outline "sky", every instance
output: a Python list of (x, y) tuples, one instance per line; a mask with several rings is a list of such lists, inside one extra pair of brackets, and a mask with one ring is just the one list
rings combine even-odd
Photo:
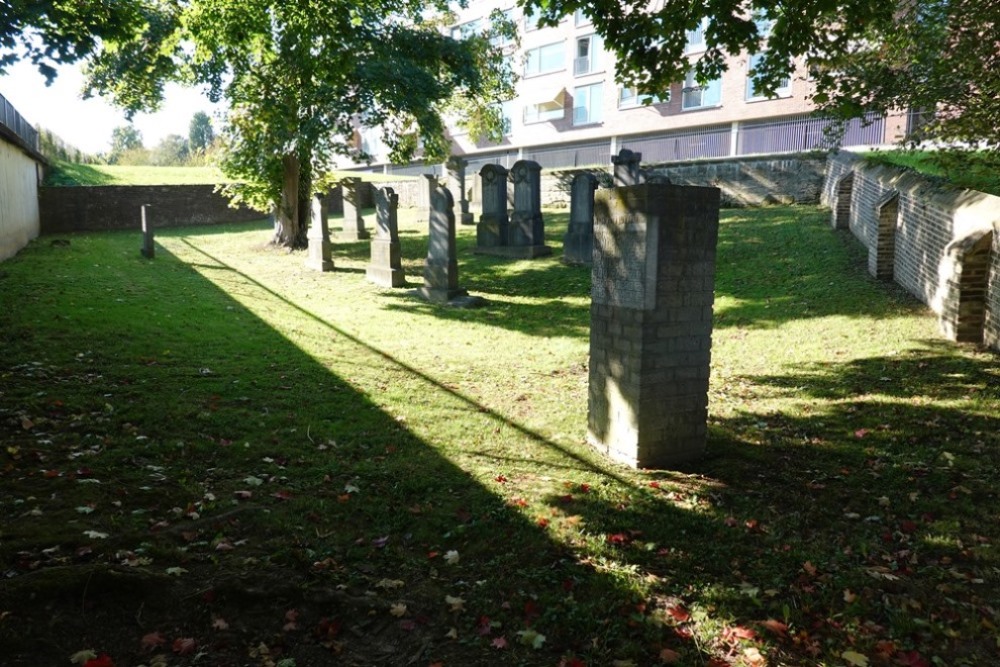
[[(84, 78), (79, 64), (59, 67), (57, 79), (47, 88), (44, 79), (30, 63), (19, 62), (7, 69), (5, 74), (0, 75), (0, 92), (30, 124), (50, 130), (68, 144), (88, 153), (94, 154), (109, 151), (112, 129), (128, 123), (124, 114), (102, 98), (83, 100), (80, 93)], [(167, 135), (176, 134), (187, 137), (191, 117), (198, 111), (203, 111), (212, 116), (218, 129), (218, 122), (214, 116), (220, 105), (214, 105), (196, 89), (171, 84), (166, 87), (164, 103), (160, 111), (152, 114), (136, 114), (132, 122), (141, 133), (145, 147), (151, 148)]]

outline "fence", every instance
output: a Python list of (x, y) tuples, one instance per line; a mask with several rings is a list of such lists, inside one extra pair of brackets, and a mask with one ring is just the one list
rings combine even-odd
[(7, 99), (0, 93), (0, 124), (7, 128), (23, 141), (26, 146), (32, 150), (39, 151), (39, 138), (37, 130), (28, 123)]

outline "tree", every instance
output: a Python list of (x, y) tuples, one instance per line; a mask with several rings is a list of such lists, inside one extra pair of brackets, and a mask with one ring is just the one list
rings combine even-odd
[(211, 145), (215, 137), (211, 119), (205, 112), (199, 111), (194, 114), (189, 125), (189, 133), (188, 138), (190, 151), (193, 153), (204, 153)]
[(693, 65), (698, 82), (716, 79), (725, 68), (725, 54), (763, 54), (753, 70), (757, 89), (769, 95), (794, 71), (793, 59), (805, 58), (815, 90), (813, 100), (820, 109), (844, 120), (868, 112), (910, 108), (938, 110), (935, 121), (924, 128), (922, 138), (1000, 145), (1000, 4), (997, 0), (791, 0), (709, 0), (701, 2), (630, 0), (522, 0), (523, 7), (541, 12), (543, 24), (552, 25), (562, 17), (582, 10), (618, 59), (621, 81), (647, 94), (663, 94), (673, 82), (683, 81), (692, 64), (685, 52), (687, 32), (702, 27), (706, 49)]
[[(397, 161), (411, 158), (420, 146), (426, 157), (441, 160), (448, 152), (443, 118), (456, 91), (474, 111), (463, 115), (476, 131), (501, 125), (498, 103), (512, 94), (512, 74), (485, 34), (458, 41), (444, 35), (437, 24), (427, 19), (428, 10), (445, 11), (445, 2), (374, 0), (193, 0), (163, 7), (163, 16), (129, 39), (109, 43), (91, 64), (90, 90), (108, 94), (128, 110), (144, 109), (168, 78), (206, 83), (211, 99), (226, 98), (229, 110), (223, 133), (225, 152), (220, 167), (234, 182), (224, 186), (232, 201), (275, 213), (275, 243), (291, 247), (304, 245), (312, 193), (328, 187), (335, 155), (363, 157), (353, 138), (358, 124), (386, 129), (385, 140)], [(166, 56), (173, 66), (159, 68)]]
[(179, 135), (173, 134), (164, 137), (158, 145), (151, 150), (150, 159), (151, 164), (158, 166), (180, 166), (186, 163), (190, 153), (189, 149), (188, 140)]
[(143, 149), (143, 144), (141, 133), (133, 125), (129, 124), (114, 128), (112, 132), (111, 141), (111, 149), (108, 158), (109, 163), (116, 164), (120, 162), (123, 156), (130, 152)]

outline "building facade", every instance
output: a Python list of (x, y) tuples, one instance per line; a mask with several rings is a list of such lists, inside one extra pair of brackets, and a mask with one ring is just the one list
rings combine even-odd
[[(801, 65), (772, 98), (757, 92), (751, 73), (756, 57), (746, 53), (730, 55), (726, 71), (720, 79), (699, 86), (692, 73), (659, 96), (642, 95), (616, 81), (617, 63), (587, 18), (580, 12), (552, 27), (539, 27), (535, 16), (526, 15), (509, 0), (471, 0), (467, 8), (459, 10), (451, 35), (457, 38), (486, 29), (492, 11), (499, 10), (518, 25), (520, 46), (506, 45), (514, 71), (520, 75), (516, 98), (503, 104), (505, 135), (501, 143), (480, 142), (454, 128), (452, 153), (467, 158), (473, 170), (488, 162), (509, 166), (518, 159), (533, 159), (549, 169), (606, 164), (622, 147), (642, 152), (646, 162), (653, 162), (809, 150), (827, 145), (826, 122), (811, 116), (810, 81)], [(844, 136), (843, 145), (893, 143), (906, 128), (907, 116), (870, 119), (852, 123)], [(385, 155), (374, 132), (362, 134), (363, 147), (377, 157), (372, 170), (403, 174), (428, 172), (427, 165), (394, 166), (384, 163)], [(687, 55), (694, 63), (706, 48), (702, 29), (688, 32)], [(768, 26), (761, 22), (758, 27), (764, 35)]]

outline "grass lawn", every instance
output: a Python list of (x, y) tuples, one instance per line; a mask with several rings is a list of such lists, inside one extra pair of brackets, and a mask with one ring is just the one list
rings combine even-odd
[[(62, 665), (81, 650), (110, 657), (93, 665), (421, 665), (694, 665), (993, 665), (1000, 650), (1000, 500), (1000, 358), (939, 340), (934, 317), (902, 291), (867, 278), (862, 250), (850, 236), (829, 230), (823, 210), (801, 207), (724, 212), (719, 245), (708, 452), (704, 460), (682, 470), (634, 471), (607, 462), (585, 445), (590, 271), (552, 258), (513, 262), (474, 256), (475, 228), (459, 229), (460, 284), (489, 302), (479, 310), (436, 307), (364, 281), (368, 244), (334, 244), (335, 272), (306, 271), (304, 254), (268, 249), (265, 223), (160, 231), (155, 260), (141, 259), (139, 233), (72, 234), (67, 246), (45, 236), (0, 266), (0, 654), (9, 666)], [(401, 213), (402, 252), (409, 282), (419, 286), (427, 229), (405, 208)], [(567, 215), (547, 212), (547, 238), (559, 257)]]
[[(97, 165), (57, 162), (47, 172), (45, 182), (46, 186), (92, 186), (115, 185), (174, 185), (215, 184), (229, 181), (218, 168), (207, 166), (177, 167), (165, 166)], [(413, 177), (391, 176), (379, 174), (362, 174), (350, 172), (334, 172), (346, 176), (354, 176), (373, 182), (407, 180)]]
[(1000, 166), (996, 157), (989, 153), (953, 154), (948, 152), (926, 151), (908, 151), (894, 150), (876, 152), (865, 154), (865, 159), (874, 163), (907, 168), (927, 176), (939, 177), (959, 187), (976, 190), (1000, 196)]

